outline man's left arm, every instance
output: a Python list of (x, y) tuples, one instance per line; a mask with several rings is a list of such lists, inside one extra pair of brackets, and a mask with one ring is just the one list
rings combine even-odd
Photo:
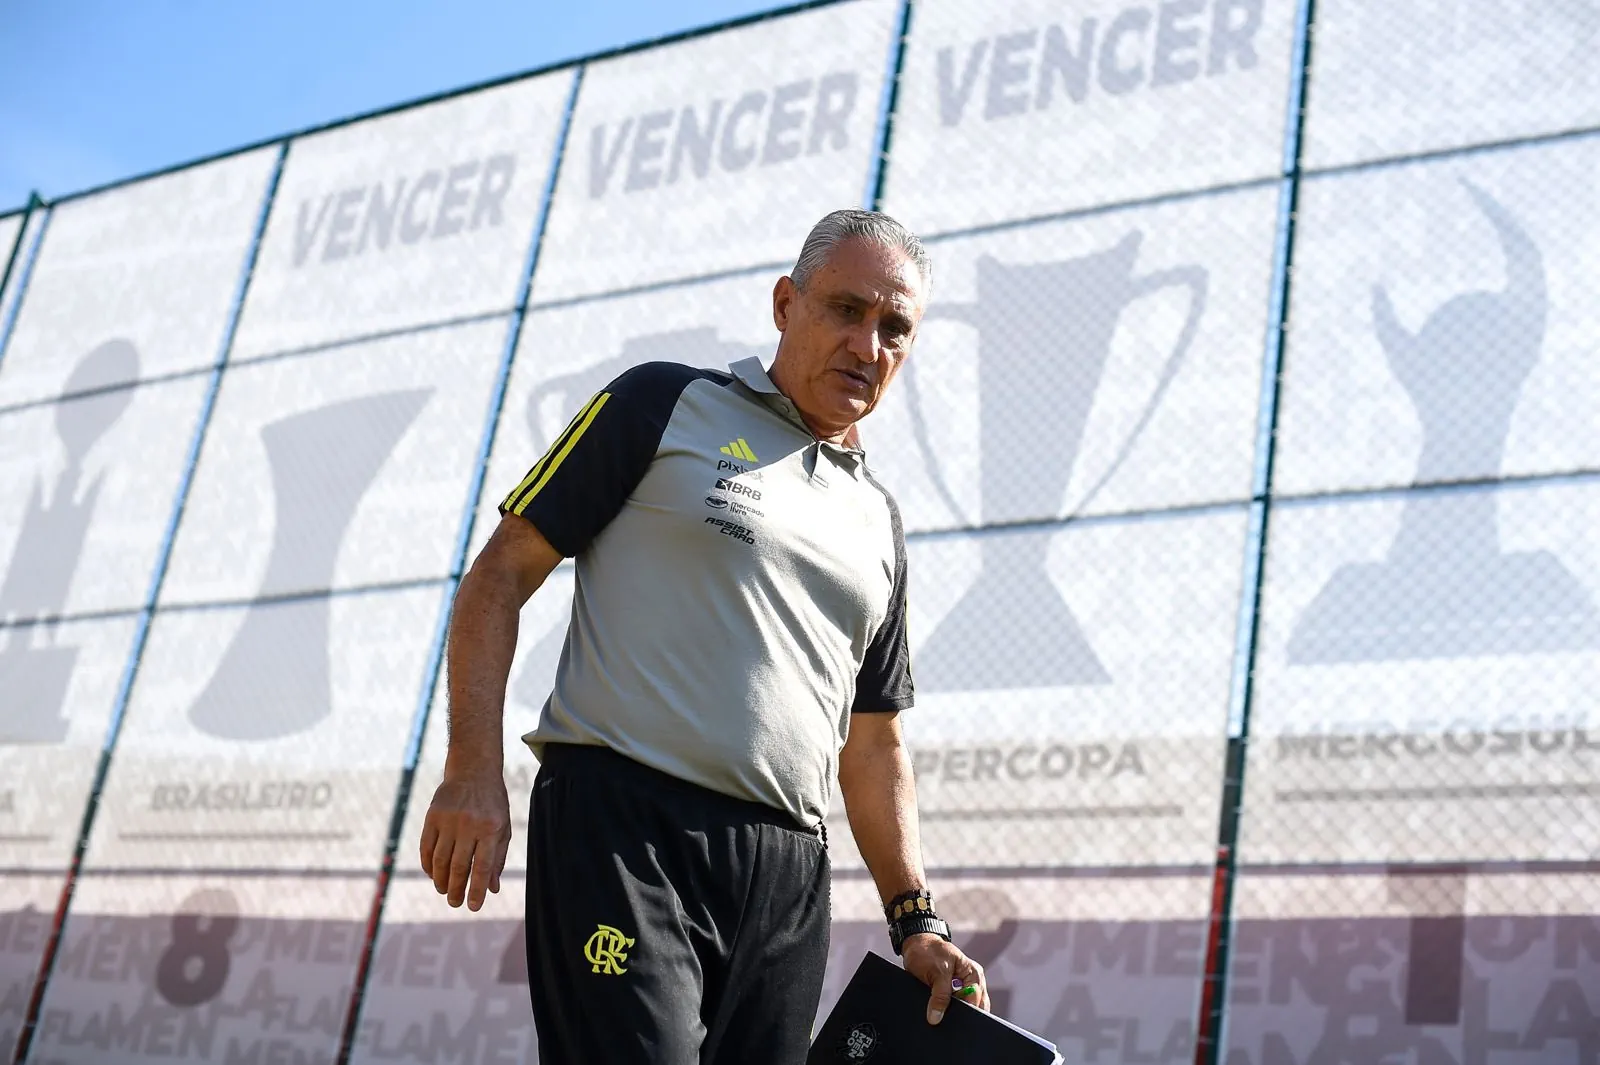
[[(890, 512), (895, 558), (888, 613), (868, 646), (858, 674), (847, 739), (840, 753), (839, 780), (850, 826), (885, 908), (902, 894), (928, 890), (922, 861), (913, 767), (901, 733), (899, 714), (915, 703), (907, 631), (908, 570), (901, 519), (892, 496), (885, 492)], [(982, 968), (940, 935), (925, 933), (906, 937), (901, 950), (904, 967), (933, 988), (928, 1009), (929, 1023), (940, 1023), (952, 997), (952, 979), (978, 987), (970, 1002), (987, 1010), (989, 1002)]]
[[(902, 737), (898, 712), (859, 712), (852, 715), (848, 739), (840, 754), (839, 781), (851, 830), (885, 907), (901, 894), (928, 889), (920, 851), (919, 826), (912, 763)], [(979, 988), (969, 1002), (987, 1010), (989, 1003), (983, 968), (956, 947), (933, 933), (908, 936), (902, 946), (903, 967), (931, 987), (928, 1022), (939, 1024), (952, 996), (953, 981)]]

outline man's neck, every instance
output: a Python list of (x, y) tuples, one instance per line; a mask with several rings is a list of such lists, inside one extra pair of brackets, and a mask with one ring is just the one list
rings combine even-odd
[(786, 380), (787, 376), (781, 361), (776, 361), (768, 375), (773, 384), (793, 405), (800, 418), (807, 428), (817, 440), (841, 446), (855, 448), (859, 447), (859, 434), (854, 423), (833, 429), (821, 425), (795, 400), (794, 395)]

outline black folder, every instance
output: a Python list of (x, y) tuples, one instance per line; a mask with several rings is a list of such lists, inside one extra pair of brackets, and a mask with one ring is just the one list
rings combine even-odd
[(1055, 1065), (1063, 1060), (1053, 1045), (1011, 1024), (955, 998), (939, 1026), (927, 1024), (926, 1015), (929, 990), (918, 978), (876, 954), (867, 953), (811, 1045), (806, 1065)]

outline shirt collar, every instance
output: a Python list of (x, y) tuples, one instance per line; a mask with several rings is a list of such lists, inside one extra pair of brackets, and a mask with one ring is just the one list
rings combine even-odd
[[(729, 371), (735, 379), (762, 397), (767, 405), (807, 433), (811, 433), (796, 407), (781, 391), (770, 378), (759, 357), (752, 356), (730, 364)], [(839, 455), (853, 456), (858, 460), (864, 460), (864, 450), (831, 443), (826, 441), (818, 441), (819, 445)]]

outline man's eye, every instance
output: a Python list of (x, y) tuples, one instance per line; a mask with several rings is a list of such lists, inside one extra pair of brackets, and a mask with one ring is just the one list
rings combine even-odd
[(845, 304), (836, 304), (835, 307), (837, 313), (842, 317), (849, 319), (854, 319), (858, 317), (860, 313), (859, 308)]

